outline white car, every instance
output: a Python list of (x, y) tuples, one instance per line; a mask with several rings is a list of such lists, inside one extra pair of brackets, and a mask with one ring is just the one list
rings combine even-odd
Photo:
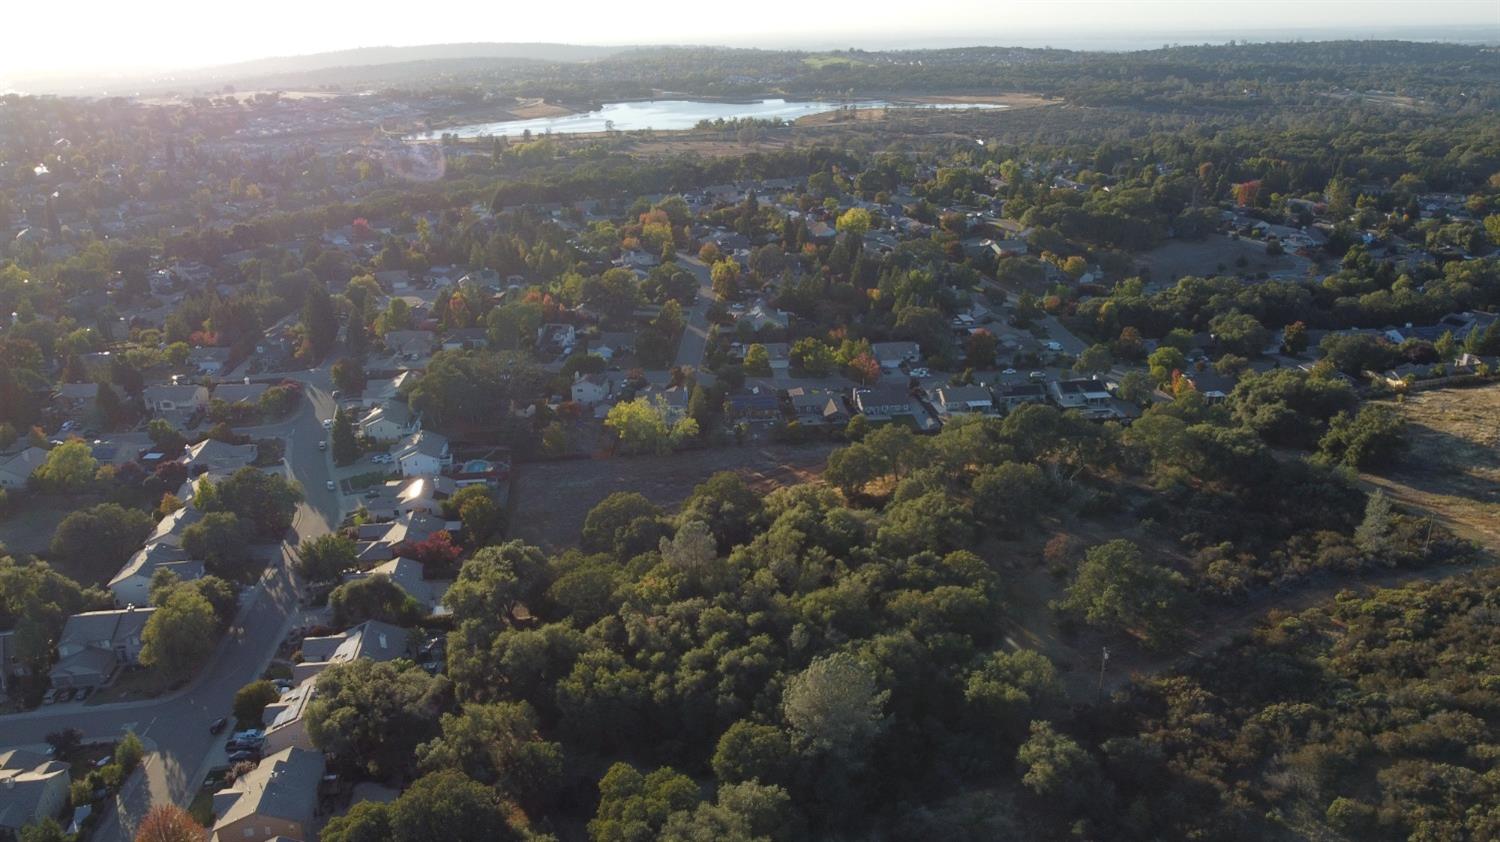
[(929, 369), (922, 367), (913, 369), (910, 372), (910, 376), (920, 378), (930, 377), (930, 373)]
[(336, 491), (336, 485), (334, 481), (330, 480), (325, 483), (325, 486), (328, 491)]
[(333, 425), (333, 419), (326, 419), (322, 421), (322, 425), (324, 429), (331, 429)]
[(1019, 374), (1017, 370), (1013, 368), (1007, 368), (1002, 371), (1002, 375), (1014, 375)]

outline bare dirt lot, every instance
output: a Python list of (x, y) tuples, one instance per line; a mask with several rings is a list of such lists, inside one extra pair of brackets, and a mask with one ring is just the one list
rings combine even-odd
[(576, 545), (587, 513), (609, 494), (622, 491), (637, 491), (661, 507), (672, 508), (681, 503), (695, 486), (720, 470), (740, 473), (750, 485), (763, 493), (782, 486), (815, 480), (822, 474), (831, 444), (797, 446), (774, 445), (710, 449), (657, 457), (618, 457), (558, 462), (524, 464), (518, 468), (513, 486), (512, 536), (551, 550)]
[(1478, 541), (1494, 551), (1500, 551), (1500, 384), (1477, 388), (1432, 390), (1414, 393), (1402, 401), (1383, 402), (1401, 412), (1408, 422), (1409, 450), (1394, 468), (1363, 478), (1382, 489), (1398, 503), (1430, 515), (1458, 535)]
[[(1203, 277), (1227, 273), (1247, 274), (1270, 273), (1291, 273), (1301, 277), (1313, 263), (1306, 258), (1291, 253), (1269, 257), (1263, 244), (1242, 239), (1234, 240), (1220, 234), (1214, 234), (1198, 241), (1174, 240), (1136, 257), (1138, 264), (1149, 268), (1152, 285), (1169, 286), (1182, 276), (1191, 275)], [(1236, 265), (1241, 256), (1246, 262), (1244, 266)]]

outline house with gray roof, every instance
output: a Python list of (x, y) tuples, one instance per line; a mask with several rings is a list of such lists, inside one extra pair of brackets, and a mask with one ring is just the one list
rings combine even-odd
[(190, 474), (211, 472), (218, 473), (232, 473), (238, 469), (252, 465), (258, 456), (258, 448), (253, 442), (242, 445), (232, 445), (216, 439), (209, 438), (186, 448), (179, 461), (188, 468)]
[(299, 683), (320, 673), (329, 666), (361, 659), (380, 661), (389, 661), (411, 656), (411, 632), (400, 627), (376, 620), (369, 620), (336, 635), (304, 638), (302, 645), (303, 661), (293, 666), (293, 681)]
[(325, 769), (323, 753), (291, 747), (266, 757), (253, 769), (213, 796), (213, 811), (216, 818), (212, 831), (212, 842), (265, 842), (277, 838), (310, 842), (316, 838), (319, 788)]
[(144, 606), (150, 604), (150, 584), (156, 572), (163, 569), (170, 570), (185, 582), (201, 578), (206, 574), (202, 561), (190, 559), (186, 551), (169, 543), (151, 544), (136, 552), (108, 583), (108, 587), (119, 606)]
[(0, 752), (0, 835), (18, 838), (22, 828), (49, 818), (55, 818), (67, 804), (71, 779), (68, 764), (31, 751), (14, 749)]
[(24, 450), (8, 457), (0, 457), (0, 488), (9, 491), (17, 491), (26, 489), (31, 475), (46, 461), (49, 451), (35, 447), (29, 447)]
[(58, 659), (48, 674), (54, 687), (98, 686), (107, 683), (120, 667), (137, 664), (142, 646), (142, 633), (148, 620), (155, 608), (128, 607), (124, 609), (87, 612), (73, 615), (67, 620), (57, 644)]

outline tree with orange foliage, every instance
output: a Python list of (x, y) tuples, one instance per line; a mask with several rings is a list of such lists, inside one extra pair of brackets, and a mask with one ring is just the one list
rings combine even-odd
[(171, 804), (161, 804), (151, 808), (139, 825), (134, 838), (135, 842), (203, 842), (207, 837), (207, 830), (181, 808)]

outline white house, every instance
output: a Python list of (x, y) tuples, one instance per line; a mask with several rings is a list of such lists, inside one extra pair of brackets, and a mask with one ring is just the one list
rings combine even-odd
[(189, 414), (208, 405), (210, 391), (204, 386), (188, 384), (184, 385), (164, 384), (145, 387), (143, 394), (143, 398), (148, 410), (156, 414), (183, 413)]
[(403, 440), (393, 452), (393, 459), (400, 467), (403, 476), (435, 476), (452, 464), (452, 455), (448, 440), (439, 434), (426, 430), (417, 432)]
[(420, 420), (406, 403), (396, 400), (390, 400), (371, 409), (359, 422), (360, 434), (377, 442), (392, 442), (413, 434), (421, 429)]
[(974, 414), (992, 414), (995, 408), (993, 396), (987, 388), (980, 386), (943, 386), (936, 390), (934, 403), (940, 414), (947, 416)]
[(594, 373), (596, 374), (581, 375), (573, 382), (570, 388), (570, 396), (573, 401), (586, 405), (595, 405), (609, 398), (614, 394), (615, 386), (615, 378), (607, 373)]

